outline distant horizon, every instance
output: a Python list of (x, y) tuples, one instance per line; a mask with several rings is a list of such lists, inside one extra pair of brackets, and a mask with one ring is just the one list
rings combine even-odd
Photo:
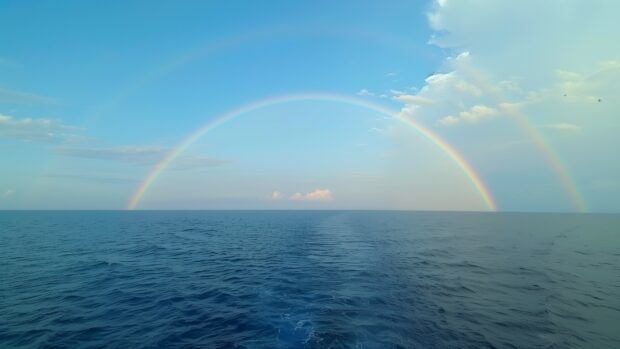
[(572, 214), (595, 215), (599, 214), (608, 215), (615, 215), (620, 214), (620, 212), (581, 212), (559, 211), (489, 211), (445, 210), (401, 209), (297, 209), (293, 208), (277, 209), (245, 209), (241, 208), (203, 209), (183, 209), (178, 209), (88, 209), (0, 209), (0, 212), (17, 212), (40, 211), (65, 212), (69, 211), (88, 212), (104, 211), (107, 212), (233, 212), (237, 211), (242, 212), (265, 212), (269, 211), (276, 212), (282, 211), (297, 212), (353, 212), (357, 211), (364, 212), (409, 212), (432, 213), (473, 213), (496, 214), (510, 213), (527, 214)]

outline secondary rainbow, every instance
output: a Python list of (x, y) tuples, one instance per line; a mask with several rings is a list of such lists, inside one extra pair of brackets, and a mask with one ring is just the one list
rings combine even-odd
[[(518, 108), (507, 108), (506, 111), (533, 142), (540, 152), (563, 188), (573, 208), (577, 212), (587, 212), (587, 207), (585, 201), (564, 161), (554, 149), (549, 141), (546, 140), (535, 125), (531, 123), (525, 115)], [(486, 77), (474, 70), (464, 65), (460, 68), (467, 76), (474, 80), (476, 85), (482, 88), (486, 94), (494, 98), (499, 106), (504, 103), (509, 103), (489, 81)]]
[(372, 42), (389, 47), (400, 49), (415, 58), (435, 59), (425, 51), (420, 50), (409, 38), (372, 32), (362, 28), (339, 26), (335, 27), (315, 26), (307, 26), (299, 27), (297, 23), (296, 26), (284, 25), (275, 25), (249, 31), (234, 35), (222, 37), (180, 53), (164, 61), (153, 69), (149, 70), (135, 80), (122, 87), (117, 93), (104, 103), (96, 107), (94, 114), (90, 118), (91, 122), (107, 114), (132, 95), (191, 64), (201, 60), (205, 60), (226, 52), (231, 49), (241, 47), (245, 44), (258, 42), (276, 38), (287, 38), (298, 37), (302, 35), (324, 35), (332, 37), (353, 38), (367, 42)]
[(438, 147), (448, 158), (452, 160), (471, 183), (480, 196), (488, 210), (496, 212), (497, 206), (489, 190), (480, 177), (457, 150), (433, 132), (417, 122), (381, 105), (349, 96), (324, 93), (300, 93), (277, 96), (259, 100), (234, 109), (211, 120), (182, 140), (179, 144), (166, 154), (164, 158), (152, 168), (140, 183), (129, 199), (126, 207), (129, 211), (135, 209), (148, 190), (164, 170), (182, 153), (190, 146), (205, 134), (228, 121), (256, 110), (280, 104), (307, 101), (318, 101), (343, 103), (372, 110), (394, 118), (412, 127), (428, 140)]

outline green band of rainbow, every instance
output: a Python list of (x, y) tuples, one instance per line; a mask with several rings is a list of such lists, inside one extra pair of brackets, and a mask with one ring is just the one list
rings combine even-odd
[(414, 120), (400, 115), (396, 112), (378, 104), (352, 97), (323, 93), (301, 93), (273, 97), (256, 101), (232, 110), (210, 121), (192, 133), (171, 150), (160, 162), (153, 166), (146, 176), (140, 183), (130, 198), (127, 204), (127, 209), (131, 210), (135, 208), (158, 177), (172, 162), (192, 144), (208, 132), (232, 119), (259, 109), (285, 103), (305, 101), (319, 101), (343, 103), (369, 109), (394, 118), (412, 127), (428, 140), (439, 148), (448, 158), (452, 160), (471, 183), (480, 196), (486, 207), (491, 211), (496, 211), (496, 205), (492, 196), (484, 183), (479, 176), (459, 152), (436, 134)]

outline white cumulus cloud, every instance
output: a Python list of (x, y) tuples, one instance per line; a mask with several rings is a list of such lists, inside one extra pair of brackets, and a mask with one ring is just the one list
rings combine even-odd
[(449, 126), (455, 125), (462, 121), (468, 123), (476, 123), (494, 118), (499, 114), (498, 110), (484, 105), (475, 105), (468, 110), (460, 112), (458, 117), (450, 115), (442, 118), (439, 121), (440, 125)]
[(290, 198), (291, 200), (304, 201), (328, 201), (333, 200), (332, 193), (329, 189), (314, 189), (316, 190), (303, 194), (299, 192), (293, 194)]
[(416, 105), (431, 104), (434, 102), (430, 99), (422, 96), (417, 95), (405, 94), (399, 94), (395, 96), (394, 95), (393, 99), (401, 102), (407, 104)]

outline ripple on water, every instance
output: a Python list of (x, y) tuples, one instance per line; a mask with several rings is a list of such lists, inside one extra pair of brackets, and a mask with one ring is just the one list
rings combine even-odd
[(221, 212), (0, 212), (0, 347), (120, 347), (355, 348), (512, 348), (560, 348), (620, 347), (620, 337), (616, 325), (620, 323), (619, 236), (620, 217), (616, 215), (552, 215), (402, 212)]

